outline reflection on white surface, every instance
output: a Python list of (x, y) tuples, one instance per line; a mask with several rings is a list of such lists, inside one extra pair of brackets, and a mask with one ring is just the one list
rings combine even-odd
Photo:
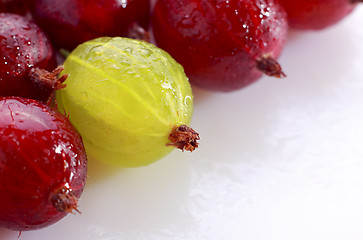
[[(187, 240), (203, 239), (214, 240), (226, 239), (231, 240), (247, 239), (252, 240), (278, 239), (282, 240), (363, 239), (363, 138), (363, 31), (361, 27), (363, 20), (363, 6), (340, 24), (322, 32), (292, 32), (280, 61), (288, 75), (287, 79), (264, 78), (255, 84), (237, 92), (225, 94), (204, 92), (195, 88), (195, 112), (192, 125), (201, 135), (200, 149), (192, 153), (174, 152), (164, 159), (148, 167), (133, 169), (111, 169), (96, 163), (91, 163), (88, 184), (80, 202), (81, 215), (70, 215), (60, 222), (43, 230), (22, 233), (21, 240), (50, 239), (87, 240), (164, 240), (168, 239)], [(15, 240), (19, 234), (0, 229), (0, 240)]]

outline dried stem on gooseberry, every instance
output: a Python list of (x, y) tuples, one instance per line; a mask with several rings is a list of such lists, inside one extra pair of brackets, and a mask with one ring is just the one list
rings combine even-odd
[(285, 73), (283, 72), (281, 67), (279, 63), (270, 55), (263, 55), (261, 58), (256, 61), (256, 65), (257, 69), (261, 71), (265, 74), (269, 76), (275, 77), (279, 78), (286, 77)]
[(350, 0), (352, 4), (361, 3), (363, 3), (363, 0)]
[(136, 22), (130, 24), (128, 31), (127, 37), (134, 39), (141, 40), (148, 42), (150, 42), (150, 35), (148, 31), (147, 31)]
[(30, 70), (29, 75), (30, 79), (34, 85), (42, 88), (54, 90), (58, 90), (64, 88), (66, 85), (62, 83), (66, 80), (67, 76), (68, 75), (64, 75), (58, 78), (58, 75), (64, 70), (63, 66), (58, 66), (58, 67), (51, 72), (50, 72), (46, 70), (35, 67)]
[(167, 143), (167, 146), (173, 146), (183, 151), (186, 150), (191, 152), (195, 150), (198, 146), (198, 142), (196, 141), (200, 140), (200, 135), (191, 128), (185, 125), (182, 125), (178, 127), (177, 126), (173, 128), (173, 129), (169, 136), (169, 143)]
[(77, 204), (78, 202), (77, 198), (70, 189), (64, 186), (61, 187), (57, 189), (51, 194), (50, 199), (51, 204), (60, 212), (74, 213), (72, 212), (75, 211), (81, 213), (77, 208)]

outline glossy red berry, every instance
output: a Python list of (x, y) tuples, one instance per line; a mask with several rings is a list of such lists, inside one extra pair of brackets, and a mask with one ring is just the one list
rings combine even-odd
[(325, 28), (333, 25), (337, 23), (350, 13), (351, 13), (356, 6), (358, 2), (363, 2), (362, 0), (293, 0), (279, 0), (282, 5), (285, 9), (288, 15), (288, 19), (290, 27), (292, 28), (308, 30), (317, 30)]
[(58, 221), (72, 211), (77, 211), (77, 200), (80, 196), (85, 184), (87, 168), (87, 160), (81, 137), (69, 122), (67, 118), (46, 105), (38, 101), (16, 97), (0, 97), (0, 104), (0, 226), (19, 231), (42, 228)]
[(81, 43), (94, 38), (105, 36), (126, 36), (131, 29), (135, 26), (134, 24), (138, 25), (146, 29), (149, 24), (149, 18), (150, 4), (149, 0), (36, 0), (33, 13), (36, 21), (57, 46), (71, 50)]
[(54, 69), (56, 65), (53, 49), (45, 34), (39, 28), (36, 24), (24, 17), (15, 14), (5, 13), (0, 13), (0, 96), (18, 96), (36, 99), (46, 101), (50, 96), (55, 86), (59, 85), (56, 80), (43, 81), (43, 80), (35, 77), (32, 72), (39, 68), (49, 70)]
[(206, 89), (218, 91), (232, 91), (243, 87), (255, 81), (264, 73), (273, 76), (281, 77), (285, 76), (275, 59), (279, 56), (285, 42), (287, 30), (287, 22), (285, 12), (275, 0), (237, 0), (233, 1), (201, 0), (158, 0), (154, 8), (152, 22), (154, 34), (157, 45), (171, 54), (184, 68), (192, 84)]

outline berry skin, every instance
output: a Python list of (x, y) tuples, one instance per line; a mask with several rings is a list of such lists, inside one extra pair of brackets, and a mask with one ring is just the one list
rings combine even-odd
[(44, 33), (40, 30), (38, 26), (24, 17), (15, 14), (5, 13), (0, 13), (0, 96), (18, 96), (35, 99), (43, 101), (47, 101), (56, 86), (57, 81), (51, 81), (45, 82), (32, 74), (33, 71), (37, 71), (37, 68), (49, 70), (56, 68), (56, 62), (53, 49)]
[(6, 3), (0, 2), (0, 12), (7, 12), (7, 8)]
[(237, 0), (233, 1), (187, 0), (176, 1), (172, 0), (158, 0), (154, 8), (152, 20), (153, 31), (157, 45), (171, 54), (184, 68), (192, 84), (210, 90), (226, 92), (242, 88), (260, 78), (263, 73), (273, 76), (280, 77), (285, 76), (279, 65), (275, 60), (281, 52), (286, 39), (287, 29), (286, 13), (275, 0)]
[(67, 74), (67, 87), (57, 92), (56, 97), (60, 112), (69, 113), (71, 122), (82, 135), (89, 158), (93, 158), (122, 167), (134, 167), (147, 165), (165, 156), (175, 148), (192, 151), (198, 146), (197, 141), (200, 136), (186, 125), (190, 124), (193, 108), (193, 97), (190, 85), (181, 66), (164, 51), (145, 41), (117, 37), (113, 38), (103, 37), (86, 42), (78, 46), (65, 60), (63, 74)]
[(345, 17), (354, 10), (358, 2), (362, 2), (362, 0), (293, 0), (295, 1), (287, 0), (279, 0), (281, 4), (285, 9), (288, 15), (289, 26), (292, 28), (304, 30), (317, 30), (326, 28), (335, 24), (342, 20)]
[(34, 0), (4, 0), (0, 1), (0, 12), (16, 13), (17, 14), (21, 15), (25, 15), (30, 12), (34, 2)]
[(0, 97), (0, 190), (1, 194), (0, 201), (0, 226), (19, 231), (39, 229), (50, 225), (58, 221), (72, 211), (77, 211), (77, 200), (80, 196), (85, 184), (87, 169), (87, 160), (81, 137), (69, 122), (63, 115), (39, 101), (16, 97)]
[(136, 24), (147, 30), (149, 23), (149, 18), (150, 4), (149, 0), (36, 0), (33, 12), (35, 20), (47, 34), (51, 38), (53, 43), (59, 47), (71, 50), (81, 43), (98, 37), (107, 36), (126, 36), (131, 27)]

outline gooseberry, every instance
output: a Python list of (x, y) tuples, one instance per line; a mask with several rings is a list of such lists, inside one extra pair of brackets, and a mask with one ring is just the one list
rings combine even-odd
[(297, 0), (292, 1), (290, 0), (279, 0), (282, 5), (287, 12), (289, 25), (291, 28), (307, 30), (316, 30), (323, 29), (327, 27), (331, 26), (339, 22), (347, 16), (356, 7), (358, 2), (363, 2), (362, 0)]
[(129, 31), (134, 30), (135, 26), (137, 30), (147, 30), (149, 24), (150, 4), (149, 0), (36, 0), (33, 11), (33, 15), (35, 20), (47, 34), (51, 39), (53, 43), (59, 47), (71, 50), (81, 43), (98, 37), (107, 36), (128, 36)]
[(61, 82), (65, 79), (58, 79), (57, 75), (61, 69), (60, 67), (52, 73), (48, 72), (56, 67), (55, 55), (52, 47), (46, 36), (35, 23), (22, 16), (9, 13), (0, 13), (0, 96), (18, 96), (35, 99), (43, 101), (47, 101), (54, 90), (62, 87)]
[(169, 54), (153, 45), (144, 41), (118, 37), (104, 37), (85, 42), (77, 47), (65, 60), (63, 74), (67, 74), (66, 88), (57, 91), (56, 98), (59, 110), (69, 115), (69, 119), (83, 137), (87, 153), (90, 158), (94, 158), (123, 167), (133, 167), (147, 165), (161, 158), (170, 152), (174, 146), (183, 150), (193, 151), (198, 145), (199, 134), (186, 125), (190, 125), (193, 107), (193, 97), (190, 85), (181, 65), (176, 62)]
[(0, 201), (0, 226), (19, 231), (39, 229), (50, 225), (60, 220), (69, 213), (77, 210), (77, 201), (81, 194), (85, 184), (87, 169), (87, 158), (81, 137), (66, 117), (47, 105), (35, 100), (16, 97), (0, 97), (0, 190), (1, 194)]
[(281, 77), (285, 76), (276, 59), (281, 52), (285, 42), (287, 33), (287, 22), (285, 10), (274, 0), (238, 0), (232, 1), (188, 0), (158, 0), (155, 5), (152, 20), (152, 27), (157, 46), (165, 50), (183, 66), (192, 84), (210, 90), (226, 92), (239, 89), (257, 80), (264, 73), (270, 76)]

